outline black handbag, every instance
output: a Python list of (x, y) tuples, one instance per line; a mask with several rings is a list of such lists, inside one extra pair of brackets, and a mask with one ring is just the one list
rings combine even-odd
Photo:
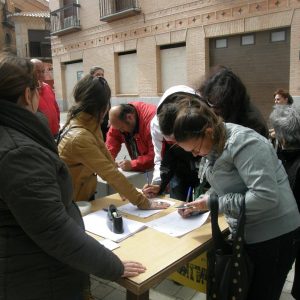
[(244, 248), (244, 236), (245, 214), (245, 200), (242, 204), (235, 235), (233, 236), (231, 240), (225, 239), (218, 225), (218, 197), (215, 193), (210, 196), (211, 217), (213, 248), (207, 252), (207, 300), (246, 300), (251, 282), (253, 271), (253, 266)]

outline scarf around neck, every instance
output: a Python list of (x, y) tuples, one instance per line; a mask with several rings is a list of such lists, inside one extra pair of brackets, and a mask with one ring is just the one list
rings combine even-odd
[(58, 153), (56, 145), (52, 136), (49, 128), (43, 124), (35, 114), (10, 101), (0, 99), (0, 125), (11, 128), (23, 134), (39, 144), (57, 154)]

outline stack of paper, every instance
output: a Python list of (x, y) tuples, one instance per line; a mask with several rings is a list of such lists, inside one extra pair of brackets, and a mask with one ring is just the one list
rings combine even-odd
[(177, 211), (169, 214), (165, 216), (146, 223), (147, 226), (152, 228), (158, 231), (165, 233), (174, 237), (180, 237), (197, 228), (204, 224), (207, 219), (209, 215), (209, 212), (205, 213), (201, 215), (189, 217), (187, 218), (183, 218), (179, 215)]
[(146, 228), (145, 224), (140, 222), (134, 221), (123, 217), (123, 223), (124, 233), (120, 234), (116, 234), (110, 230), (107, 224), (107, 212), (103, 211), (98, 211), (88, 215), (83, 218), (86, 230), (90, 232), (103, 237), (111, 240), (115, 242), (119, 242), (123, 240), (137, 232), (145, 228)]

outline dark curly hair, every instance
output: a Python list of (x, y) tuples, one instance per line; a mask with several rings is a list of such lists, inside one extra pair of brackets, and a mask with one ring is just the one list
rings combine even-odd
[(225, 122), (229, 122), (241, 125), (253, 129), (262, 135), (268, 138), (268, 129), (265, 120), (255, 105), (251, 102), (245, 86), (239, 77), (228, 68), (224, 66), (214, 66), (212, 69), (208, 77), (202, 83), (198, 90), (199, 93), (205, 102), (219, 115), (223, 118)]

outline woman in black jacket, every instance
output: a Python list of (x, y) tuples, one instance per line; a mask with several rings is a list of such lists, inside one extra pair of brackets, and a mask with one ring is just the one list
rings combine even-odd
[(33, 65), (27, 60), (1, 53), (0, 58), (0, 214), (0, 300), (25, 300), (29, 299), (50, 300), (80, 300), (84, 299), (83, 291), (88, 287), (88, 273), (110, 280), (115, 280), (123, 276), (134, 276), (146, 270), (141, 264), (132, 262), (123, 262), (114, 254), (85, 233), (82, 219), (79, 210), (73, 200), (71, 179), (66, 166), (59, 158), (56, 146), (49, 130), (36, 115), (38, 104), (38, 82), (33, 73)]
[[(279, 142), (282, 148), (278, 149), (278, 157), (282, 162), (288, 175), (289, 182), (297, 203), (299, 211), (300, 213), (300, 107), (285, 105), (276, 105), (270, 116), (271, 125), (273, 126), (276, 138)], [(296, 259), (294, 281), (292, 289), (292, 294), (295, 299), (300, 299), (300, 241), (296, 241), (299, 243), (299, 248)]]
[[(176, 111), (179, 100), (186, 96), (192, 95), (204, 101), (217, 115), (221, 116), (225, 122), (238, 124), (253, 129), (265, 137), (268, 137), (269, 133), (267, 125), (260, 112), (251, 101), (245, 86), (239, 77), (228, 68), (224, 66), (215, 66), (201, 84), (197, 91), (193, 93), (184, 93), (180, 90), (176, 86), (171, 88), (165, 92), (158, 106), (157, 115), (152, 121), (151, 130), (159, 131), (162, 136), (170, 138), (174, 141), (173, 134), (173, 125), (172, 112)], [(186, 198), (189, 185), (196, 190), (195, 197), (204, 192), (208, 186), (206, 180), (199, 175), (203, 167), (203, 159), (198, 163), (196, 159), (192, 159), (192, 155), (175, 146), (168, 151), (160, 164), (160, 182), (153, 181), (151, 185), (144, 185), (143, 192), (150, 197), (162, 193), (172, 177), (175, 182), (178, 177), (181, 183), (174, 192), (172, 188), (170, 193), (171, 197), (182, 200)], [(163, 108), (163, 122), (158, 121)], [(152, 132), (154, 147), (157, 138)], [(175, 93), (169, 93), (172, 89)], [(199, 176), (200, 184), (197, 183)], [(179, 197), (175, 196), (178, 193)], [(197, 167), (195, 167), (195, 160)]]

